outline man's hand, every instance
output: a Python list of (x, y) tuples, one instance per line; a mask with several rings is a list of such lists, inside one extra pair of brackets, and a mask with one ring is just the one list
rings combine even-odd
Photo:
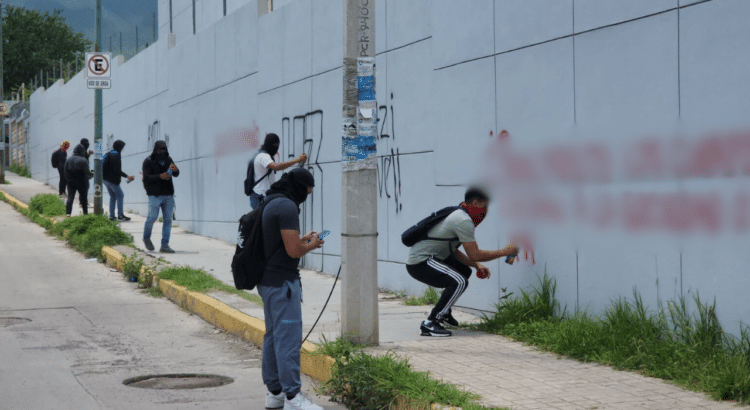
[(476, 271), (477, 269), (476, 276), (480, 279), (487, 279), (489, 278), (491, 274), (489, 269), (485, 266), (479, 263), (476, 263)]
[(302, 237), (302, 241), (304, 242), (308, 242), (313, 238), (317, 236), (319, 234), (315, 231), (310, 231), (310, 232)]
[(89, 150), (88, 153), (89, 156), (95, 153), (94, 152), (93, 150)]
[(134, 176), (130, 175), (132, 176), (128, 176), (127, 178), (129, 182), (130, 181), (134, 180)]
[(305, 163), (308, 158), (306, 154), (304, 153), (303, 153), (299, 155), (296, 160), (297, 163), (301, 164)]
[(166, 172), (161, 174), (160, 173), (160, 178), (164, 180), (172, 179), (171, 178), (171, 176), (167, 173)]
[(512, 243), (504, 248), (503, 247), (503, 251), (507, 253), (507, 255), (516, 255), (518, 254), (520, 249), (519, 248), (515, 243)]
[(178, 169), (174, 163), (172, 163), (169, 167), (169, 169), (173, 171), (173, 172), (178, 170)]

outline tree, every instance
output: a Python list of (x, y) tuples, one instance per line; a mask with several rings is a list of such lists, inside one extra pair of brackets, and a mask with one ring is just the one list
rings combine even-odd
[(77, 52), (83, 52), (91, 45), (90, 41), (84, 38), (83, 34), (74, 32), (72, 28), (66, 24), (65, 18), (61, 16), (62, 10), (42, 14), (37, 11), (14, 6), (5, 6), (3, 10), (3, 55), (4, 71), (3, 75), (5, 96), (9, 97), (11, 92), (15, 92), (22, 83), (29, 83), (41, 70), (50, 71), (53, 66), (59, 68), (60, 58), (65, 65), (69, 62), (75, 62)]

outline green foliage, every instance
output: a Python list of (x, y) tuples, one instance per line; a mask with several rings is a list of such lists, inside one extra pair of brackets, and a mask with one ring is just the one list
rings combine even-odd
[(20, 176), (22, 177), (31, 178), (31, 174), (27, 167), (25, 166), (20, 166), (16, 163), (14, 161), (9, 168), (9, 171), (15, 173)]
[(37, 194), (29, 201), (29, 210), (49, 217), (65, 215), (65, 211), (66, 211), (64, 202), (55, 194)]
[(320, 350), (336, 360), (331, 379), (325, 384), (324, 389), (333, 399), (351, 409), (385, 410), (394, 405), (399, 396), (414, 405), (426, 405), (437, 403), (465, 408), (485, 409), (473, 403), (479, 397), (471, 392), (462, 391), (453, 385), (432, 379), (427, 372), (414, 372), (407, 360), (398, 357), (390, 352), (383, 356), (371, 356), (362, 351), (359, 347), (341, 339), (331, 342), (325, 341)]
[(622, 369), (638, 371), (644, 374), (669, 380), (690, 389), (707, 393), (716, 400), (734, 400), (744, 403), (750, 402), (750, 332), (744, 326), (739, 339), (724, 333), (715, 313), (715, 302), (711, 305), (703, 303), (697, 294), (694, 298), (695, 307), (690, 309), (684, 298), (669, 302), (666, 308), (652, 313), (645, 305), (641, 297), (635, 292), (632, 300), (621, 298), (614, 301), (601, 317), (595, 317), (581, 311), (569, 317), (559, 312), (554, 297), (554, 282), (545, 276), (538, 287), (515, 298), (508, 298), (496, 306), (496, 313), (490, 317), (485, 316), (480, 324), (472, 326), (478, 329), (511, 337), (579, 360), (596, 362)]
[(411, 296), (407, 298), (404, 302), (405, 305), (413, 306), (422, 305), (433, 305), (437, 303), (440, 297), (440, 293), (438, 293), (437, 289), (430, 286), (424, 292), (422, 296), (417, 297)]
[(101, 249), (105, 246), (127, 245), (132, 244), (133, 240), (132, 235), (124, 232), (120, 229), (116, 222), (110, 221), (108, 217), (104, 215), (98, 215), (90, 214), (67, 218), (63, 221), (52, 226), (49, 230), (49, 232), (61, 238), (67, 232), (65, 238), (73, 247), (82, 252), (89, 257), (93, 257), (102, 258)]
[(3, 41), (4, 81), (7, 100), (11, 91), (16, 91), (22, 83), (28, 83), (40, 70), (51, 71), (53, 66), (59, 71), (59, 66), (61, 58), (65, 66), (69, 62), (75, 62), (75, 52), (82, 52), (90, 46), (90, 41), (86, 39), (83, 34), (74, 32), (66, 23), (61, 10), (42, 13), (21, 7), (6, 5), (3, 9)]
[(261, 298), (257, 295), (251, 294), (242, 290), (239, 290), (222, 282), (203, 270), (201, 269), (195, 269), (188, 266), (171, 266), (161, 270), (158, 275), (159, 279), (171, 280), (184, 287), (192, 291), (203, 293), (216, 290), (231, 294), (237, 295), (245, 299), (263, 305)]

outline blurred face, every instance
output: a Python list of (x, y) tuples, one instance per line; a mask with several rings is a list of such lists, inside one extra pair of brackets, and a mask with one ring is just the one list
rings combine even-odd
[(158, 154), (162, 154), (167, 152), (166, 149), (157, 149), (155, 152)]
[(307, 191), (308, 195), (312, 193), (314, 187), (307, 187)]
[(467, 204), (474, 207), (485, 208), (485, 210), (488, 206), (489, 200), (486, 199), (482, 200), (474, 198)]

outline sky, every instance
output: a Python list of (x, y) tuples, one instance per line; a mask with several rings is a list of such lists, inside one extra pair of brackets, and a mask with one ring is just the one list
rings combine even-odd
[[(101, 0), (102, 8), (102, 50), (107, 51), (110, 47), (110, 35), (112, 39), (112, 52), (120, 55), (120, 33), (122, 33), (123, 54), (127, 57), (135, 55), (136, 26), (138, 26), (138, 44), (142, 50), (146, 43), (153, 43), (154, 32), (153, 25), (154, 14), (157, 10), (157, 0)], [(63, 9), (62, 16), (66, 18), (66, 23), (72, 27), (74, 31), (83, 33), (85, 37), (94, 42), (96, 33), (95, 28), (96, 0), (3, 0), (3, 5), (18, 6), (43, 12), (58, 9)]]

